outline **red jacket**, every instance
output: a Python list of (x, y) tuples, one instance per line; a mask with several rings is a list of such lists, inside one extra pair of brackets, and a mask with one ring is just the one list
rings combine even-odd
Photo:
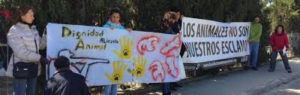
[(287, 35), (284, 33), (280, 35), (279, 35), (274, 32), (271, 36), (269, 40), (269, 44), (272, 46), (272, 50), (275, 51), (281, 51), (284, 47), (285, 45), (287, 51), (289, 47), (289, 43)]

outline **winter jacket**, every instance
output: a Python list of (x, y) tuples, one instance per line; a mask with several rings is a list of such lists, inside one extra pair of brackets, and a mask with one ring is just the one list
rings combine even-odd
[(71, 70), (67, 69), (60, 69), (62, 70), (57, 70), (59, 71), (55, 73), (53, 77), (48, 80), (46, 89), (45, 90), (45, 95), (90, 95), (89, 89), (86, 84), (85, 82), (85, 78), (81, 75), (74, 73)]
[[(36, 26), (32, 26), (30, 27), (29, 25), (22, 23), (17, 23), (11, 27), (7, 35), (8, 43), (8, 45), (12, 48), (13, 52), (13, 53), (10, 59), (7, 72), (6, 73), (7, 76), (12, 77), (13, 77), (12, 70), (13, 72), (13, 64), (19, 62), (33, 62), (39, 65), (39, 68), (38, 75), (40, 75), (41, 69), (40, 65), (39, 64), (39, 60), (41, 57), (40, 53), (39, 55), (38, 53), (39, 49), (44, 49), (46, 46), (46, 37), (41, 38), (36, 28)], [(14, 57), (14, 61), (13, 63), (13, 59)]]
[(118, 29), (126, 29), (119, 23), (114, 23), (109, 20), (107, 22), (103, 27), (110, 28), (108, 27), (112, 27)]
[(271, 45), (273, 51), (281, 51), (284, 47), (285, 46), (287, 50), (289, 47), (289, 43), (287, 35), (285, 33), (281, 34), (278, 34), (274, 32), (271, 36), (269, 40), (269, 44)]
[(180, 33), (182, 25), (182, 19), (179, 19), (178, 21), (174, 23), (175, 24), (171, 26), (173, 31), (175, 32), (177, 33), (175, 34)]

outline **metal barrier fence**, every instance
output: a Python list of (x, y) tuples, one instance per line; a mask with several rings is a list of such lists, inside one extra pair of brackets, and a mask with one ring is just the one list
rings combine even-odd
[(12, 93), (12, 81), (11, 81), (12, 79), (8, 77), (6, 77), (4, 67), (5, 65), (8, 61), (10, 57), (11, 53), (10, 51), (11, 51), (8, 45), (6, 44), (4, 44), (0, 43), (0, 95), (11, 95)]
[(9, 54), (10, 56), (9, 52), (9, 48), (7, 44), (1, 44), (0, 42), (0, 76), (5, 76), (5, 72), (4, 67), (7, 61), (8, 59), (9, 61)]

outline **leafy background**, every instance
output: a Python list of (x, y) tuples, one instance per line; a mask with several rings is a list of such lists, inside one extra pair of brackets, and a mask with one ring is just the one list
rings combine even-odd
[[(220, 21), (224, 21), (224, 17), (229, 14), (230, 18), (230, 21), (235, 21), (239, 22), (244, 21), (251, 21), (252, 16), (259, 15), (262, 17), (263, 31), (263, 35), (261, 41), (260, 55), (259, 60), (260, 62), (268, 60), (266, 49), (268, 37), (276, 25), (283, 24), (289, 33), (300, 33), (300, 9), (299, 11), (300, 0), (0, 0), (0, 11), (7, 10), (11, 13), (20, 5), (30, 5), (34, 7), (35, 15), (35, 25), (37, 25), (40, 32), (43, 32), (47, 23), (52, 22), (57, 23), (86, 25), (97, 26), (102, 26), (107, 21), (109, 12), (113, 8), (119, 8), (122, 12), (121, 16), (122, 24), (135, 30), (162, 32), (161, 24), (162, 15), (172, 7), (174, 6), (178, 7), (184, 16), (196, 18)], [(11, 21), (3, 16), (0, 16), (2, 34), (1, 39), (5, 38), (5, 35), (11, 25)]]

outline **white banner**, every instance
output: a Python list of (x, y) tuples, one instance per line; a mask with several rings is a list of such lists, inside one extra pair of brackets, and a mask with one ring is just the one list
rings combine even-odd
[(125, 30), (120, 30), (116, 29), (112, 30), (108, 28), (75, 25), (55, 24), (47, 24), (47, 53), (48, 59), (52, 61), (48, 67), (49, 77), (50, 77), (55, 73), (54, 62), (58, 56), (65, 56), (69, 58), (71, 62), (71, 70), (82, 75), (86, 78), (88, 86), (92, 86), (114, 84), (129, 82), (151, 83), (170, 82), (177, 81), (186, 77), (182, 62), (179, 53), (181, 45), (181, 40), (179, 35), (173, 35), (156, 33), (136, 31), (129, 32)]
[(183, 42), (187, 49), (187, 51), (184, 56), (183, 58), (183, 62), (186, 63), (198, 63), (218, 60), (239, 57), (249, 55), (249, 46), (248, 39), (250, 31), (250, 23), (248, 22), (240, 22), (224, 23), (213, 21), (200, 19), (188, 18), (183, 18), (182, 26), (181, 35)]

